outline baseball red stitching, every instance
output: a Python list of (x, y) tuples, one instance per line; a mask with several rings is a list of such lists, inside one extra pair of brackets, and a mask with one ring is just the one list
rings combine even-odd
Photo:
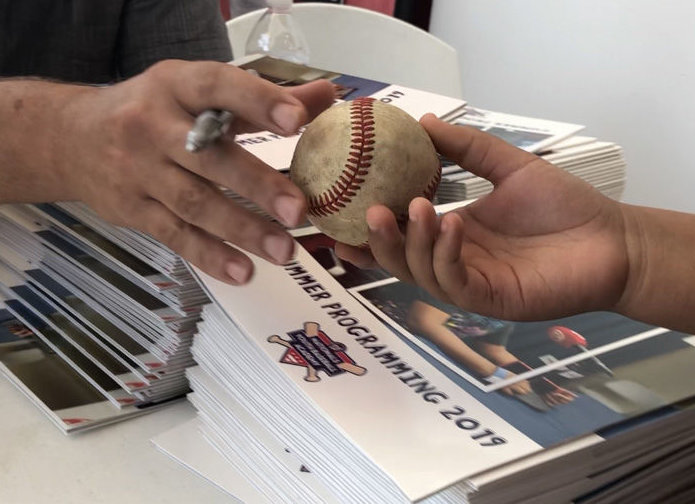
[[(335, 183), (328, 189), (319, 195), (309, 198), (308, 214), (315, 216), (325, 216), (336, 212), (350, 203), (364, 181), (364, 177), (369, 173), (375, 141), (373, 106), (374, 98), (362, 97), (353, 100), (350, 107), (351, 127), (351, 142), (349, 156), (342, 172)], [(437, 171), (423, 193), (423, 197), (431, 201), (433, 199), (441, 179), (441, 164), (439, 164)]]
[(423, 193), (423, 197), (431, 201), (432, 201), (434, 197), (439, 184), (441, 180), (441, 163), (438, 163), (438, 167), (437, 171), (431, 180), (427, 187)]
[(374, 141), (374, 131), (373, 98), (363, 97), (352, 100), (350, 108), (351, 126), (351, 142), (349, 154), (344, 169), (334, 184), (327, 190), (320, 194), (309, 199), (309, 215), (324, 216), (335, 212), (349, 204), (359, 189), (369, 171), (371, 164)]

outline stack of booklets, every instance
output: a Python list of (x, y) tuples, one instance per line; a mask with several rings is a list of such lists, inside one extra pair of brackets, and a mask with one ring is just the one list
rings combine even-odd
[[(614, 143), (578, 134), (584, 127), (580, 125), (501, 113), (466, 106), (461, 116), (453, 119), (451, 123), (474, 127), (503, 139), (509, 143), (529, 152), (535, 153), (549, 162), (584, 180), (609, 197), (616, 199), (621, 199), (626, 183), (626, 164), (621, 147)], [(442, 203), (479, 198), (490, 192), (493, 188), (490, 182), (467, 171), (451, 162), (445, 162), (442, 179), (437, 195), (437, 201)]]
[[(153, 439), (159, 448), (245, 503), (462, 502), (492, 503), (623, 502), (679, 502), (693, 484), (687, 466), (695, 461), (695, 440), (692, 369), (695, 364), (695, 336), (647, 325), (612, 313), (595, 312), (544, 322), (511, 322), (482, 317), (436, 300), (417, 288), (401, 282), (381, 270), (359, 270), (335, 257), (330, 239), (309, 227), (295, 233), (300, 246), (296, 260), (281, 267), (256, 260), (257, 273), (249, 286), (234, 289), (202, 273), (196, 272), (213, 302), (206, 305), (192, 351), (198, 366), (187, 370), (193, 391), (189, 398), (199, 412), (198, 418)], [(498, 376), (480, 376), (480, 360), (506, 371)]]
[(38, 359), (25, 361), (24, 345), (19, 345), (20, 354), (9, 351), (16, 342), (10, 339), (0, 359), (3, 372), (66, 432), (75, 432), (150, 411), (176, 398), (182, 398), (189, 389), (184, 369), (193, 363), (190, 348), (202, 307), (209, 300), (182, 259), (148, 237), (137, 232), (108, 225), (82, 206), (75, 204), (59, 205), (7, 205), (0, 208), (0, 293), (5, 311), (24, 327), (22, 342), (33, 348)]

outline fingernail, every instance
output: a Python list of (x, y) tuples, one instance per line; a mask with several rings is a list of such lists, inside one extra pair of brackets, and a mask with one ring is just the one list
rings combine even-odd
[(271, 110), (271, 117), (274, 123), (281, 129), (286, 132), (294, 132), (300, 125), (300, 108), (295, 105), (287, 103), (279, 103)]
[(229, 262), (226, 266), (226, 272), (229, 277), (236, 282), (240, 284), (246, 283), (250, 277), (251, 270), (246, 266), (233, 262)]
[(300, 224), (302, 204), (300, 200), (295, 197), (288, 195), (282, 195), (275, 199), (274, 207), (276, 214), (283, 224), (289, 227), (294, 227)]
[(417, 222), (417, 217), (412, 204), (411, 204), (408, 210), (408, 212), (409, 220), (412, 222)]
[(370, 219), (368, 214), (367, 213), (366, 220), (367, 226), (370, 232), (376, 232), (378, 231), (378, 227), (376, 223), (371, 219)]
[(440, 232), (443, 233), (448, 233), (451, 229), (451, 224), (449, 223), (449, 219), (442, 219), (440, 225)]
[(294, 243), (289, 237), (276, 235), (268, 235), (263, 242), (263, 247), (265, 251), (273, 260), (279, 264), (284, 264), (292, 258), (294, 249)]

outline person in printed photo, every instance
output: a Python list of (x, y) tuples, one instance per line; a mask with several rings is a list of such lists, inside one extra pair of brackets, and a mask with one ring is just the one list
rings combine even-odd
[[(434, 299), (422, 290), (407, 284), (398, 282), (385, 286), (378, 296), (369, 296), (371, 301), (391, 319), (417, 336), (429, 341), (452, 362), (487, 385), (513, 380), (515, 376), (533, 369), (508, 350), (507, 345), (515, 327), (513, 323), (465, 311)], [(574, 393), (558, 385), (545, 376), (539, 376), (501, 386), (499, 390), (503, 393), (520, 398), (535, 393), (549, 408), (571, 402), (576, 397)]]

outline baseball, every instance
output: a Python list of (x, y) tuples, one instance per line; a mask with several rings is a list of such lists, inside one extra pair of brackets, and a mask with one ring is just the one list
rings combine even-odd
[(370, 98), (359, 98), (329, 108), (314, 119), (307, 127), (299, 139), (290, 167), (290, 179), (305, 192), (309, 205), (307, 218), (322, 232), (338, 241), (352, 245), (365, 245), (368, 240), (368, 229), (365, 218), (367, 209), (374, 204), (382, 204), (391, 209), (399, 220), (406, 219), (409, 203), (414, 197), (423, 196), (431, 200), (441, 179), (441, 168), (436, 151), (425, 129), (414, 119), (401, 109)]

